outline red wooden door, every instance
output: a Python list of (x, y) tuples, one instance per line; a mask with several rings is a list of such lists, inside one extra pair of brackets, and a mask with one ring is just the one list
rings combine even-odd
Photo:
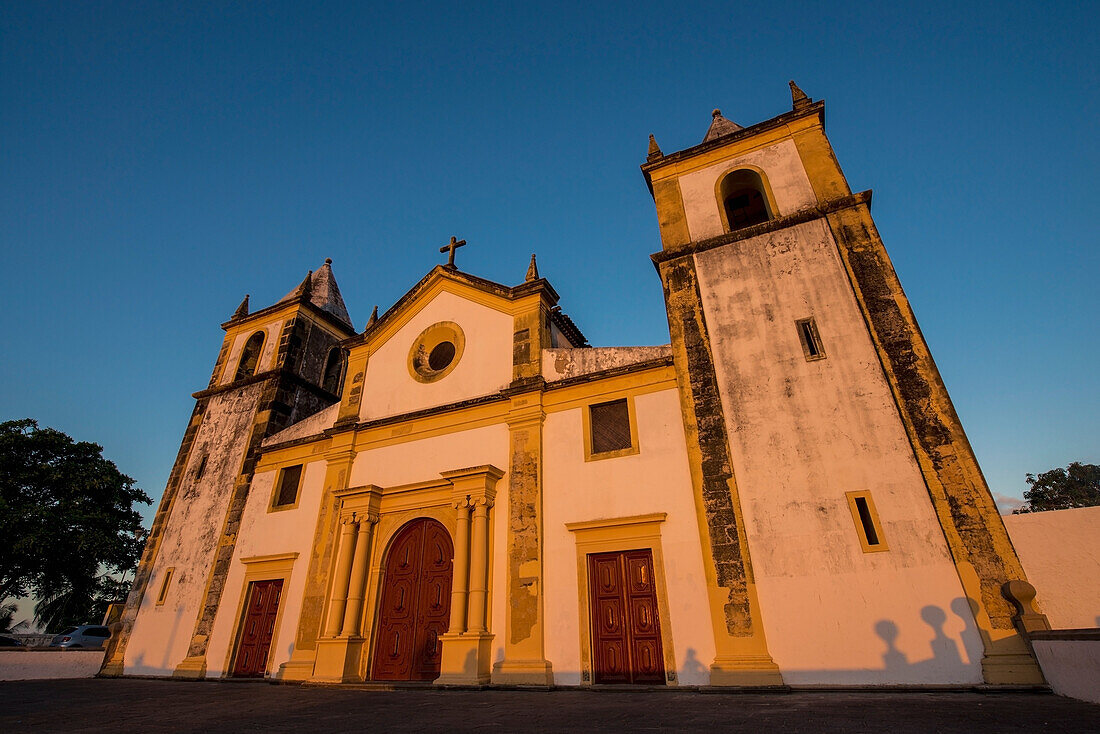
[(281, 591), (282, 579), (253, 582), (249, 583), (248, 599), (232, 673), (233, 677), (262, 677), (265, 673), (269, 650), (275, 626)]
[(435, 520), (421, 519), (409, 523), (397, 535), (391, 545), (385, 568), (384, 584), (380, 603), (372, 675), (373, 680), (434, 680), (440, 674), (441, 646), (437, 638), (447, 631), (453, 568), (453, 545), (447, 530)]
[(595, 683), (632, 683), (665, 684), (663, 657), (651, 550), (636, 550), (588, 555), (594, 678)]

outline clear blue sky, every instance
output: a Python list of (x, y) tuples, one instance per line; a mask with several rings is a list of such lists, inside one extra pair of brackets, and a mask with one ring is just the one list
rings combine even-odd
[(386, 309), (441, 258), (437, 250), (453, 233), (470, 241), (458, 255), (461, 269), (508, 284), (521, 282), (531, 251), (577, 322), (595, 345), (658, 344), (669, 339), (658, 280), (648, 256), (659, 248), (655, 214), (639, 169), (653, 132), (666, 153), (700, 142), (715, 107), (745, 126), (789, 110), (788, 78), (827, 103), (827, 131), (853, 189), (874, 189), (874, 215), (994, 493), (1020, 495), (1026, 475), (1077, 460), (1100, 463), (1097, 202), (1100, 14), (1095, 3), (866, 3), (572, 3), (148, 3), (4, 2), (0, 16), (0, 255), (3, 271), (0, 419), (29, 417), (105, 447), (105, 454), (159, 499), (193, 403), (190, 393), (206, 386), (227, 319), (247, 291), (255, 308), (273, 303), (328, 256), (359, 329), (375, 303)]

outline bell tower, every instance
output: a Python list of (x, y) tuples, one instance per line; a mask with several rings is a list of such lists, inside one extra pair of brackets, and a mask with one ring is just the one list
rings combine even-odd
[(126, 648), (141, 638), (171, 637), (173, 644), (157, 674), (204, 678), (208, 637), (218, 611), (255, 465), (264, 439), (338, 402), (346, 359), (341, 342), (355, 333), (331, 269), (331, 259), (326, 262), (274, 305), (250, 313), (248, 295), (222, 328), (226, 333), (207, 388), (193, 394), (196, 403), (143, 552), (119, 629), (113, 634), (102, 673), (106, 675), (142, 674), (142, 662), (127, 660)]
[(1013, 606), (1002, 592), (1008, 583), (1026, 579), (973, 453), (870, 215), (871, 192), (852, 193), (824, 132), (824, 102), (812, 100), (791, 81), (792, 109), (769, 120), (744, 128), (715, 111), (702, 143), (666, 156), (652, 136), (642, 171), (654, 198), (663, 248), (651, 257), (662, 279), (686, 431), (700, 534), (708, 560), (708, 585), (716, 653), (711, 669), (712, 685), (774, 684), (815, 682), (815, 671), (858, 668), (873, 674), (875, 653), (852, 652), (852, 640), (872, 639), (883, 618), (907, 634), (941, 614), (959, 625), (971, 659), (956, 668), (959, 681), (999, 684), (1042, 683), (1041, 672), (1015, 625)]

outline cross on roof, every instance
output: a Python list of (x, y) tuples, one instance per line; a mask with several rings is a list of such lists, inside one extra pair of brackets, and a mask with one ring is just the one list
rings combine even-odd
[(456, 248), (467, 245), (465, 240), (456, 241), (456, 237), (452, 236), (448, 245), (440, 248), (440, 253), (448, 252), (449, 254), (448, 260), (446, 267), (454, 269), (456, 268), (454, 261)]

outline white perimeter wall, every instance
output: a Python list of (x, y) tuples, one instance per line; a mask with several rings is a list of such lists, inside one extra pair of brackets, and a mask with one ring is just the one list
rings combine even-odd
[[(184, 659), (194, 630), (217, 543), (223, 526), (227, 504), (250, 433), (256, 402), (263, 385), (255, 384), (220, 395), (211, 401), (196, 436), (140, 609), (125, 652), (125, 674), (167, 676)], [(164, 605), (156, 604), (168, 567), (175, 569)], [(205, 453), (210, 454), (202, 479), (195, 481), (197, 464)]]
[[(715, 654), (706, 594), (706, 585), (678, 393), (675, 388), (634, 397), (639, 437), (639, 454), (585, 463), (581, 408), (547, 414), (544, 436), (544, 492), (546, 655), (552, 664), (557, 685), (581, 684), (580, 648), (581, 640), (576, 539), (565, 527), (566, 523), (665, 512), (668, 516), (661, 528), (670, 619), (660, 619), (662, 625), (671, 625), (680, 685), (706, 685), (709, 680), (709, 666)], [(611, 393), (593, 402), (617, 397)]]
[(105, 650), (79, 650), (56, 648), (52, 650), (21, 650), (16, 648), (0, 651), (0, 681), (88, 678), (94, 677), (99, 671), (104, 659)]
[[(496, 392), (509, 384), (512, 378), (512, 344), (514, 321), (512, 316), (444, 291), (429, 302), (368, 359), (359, 418), (364, 421), (451, 403)], [(423, 330), (439, 321), (452, 321), (460, 326), (465, 336), (464, 353), (456, 366), (445, 378), (426, 384), (413, 379), (408, 368), (408, 357), (411, 348)]]
[(1072, 629), (1100, 627), (1100, 507), (1074, 509), (1005, 516), (1003, 520), (1029, 581), (1037, 590), (1037, 602), (1054, 629)]
[[(822, 219), (701, 253), (695, 259), (729, 433), (733, 466), (744, 512), (769, 649), (789, 684), (980, 683), (981, 643), (924, 484), (834, 244)], [(863, 553), (845, 492), (870, 489), (890, 551)], [(807, 362), (794, 322), (813, 316), (828, 358)]]

